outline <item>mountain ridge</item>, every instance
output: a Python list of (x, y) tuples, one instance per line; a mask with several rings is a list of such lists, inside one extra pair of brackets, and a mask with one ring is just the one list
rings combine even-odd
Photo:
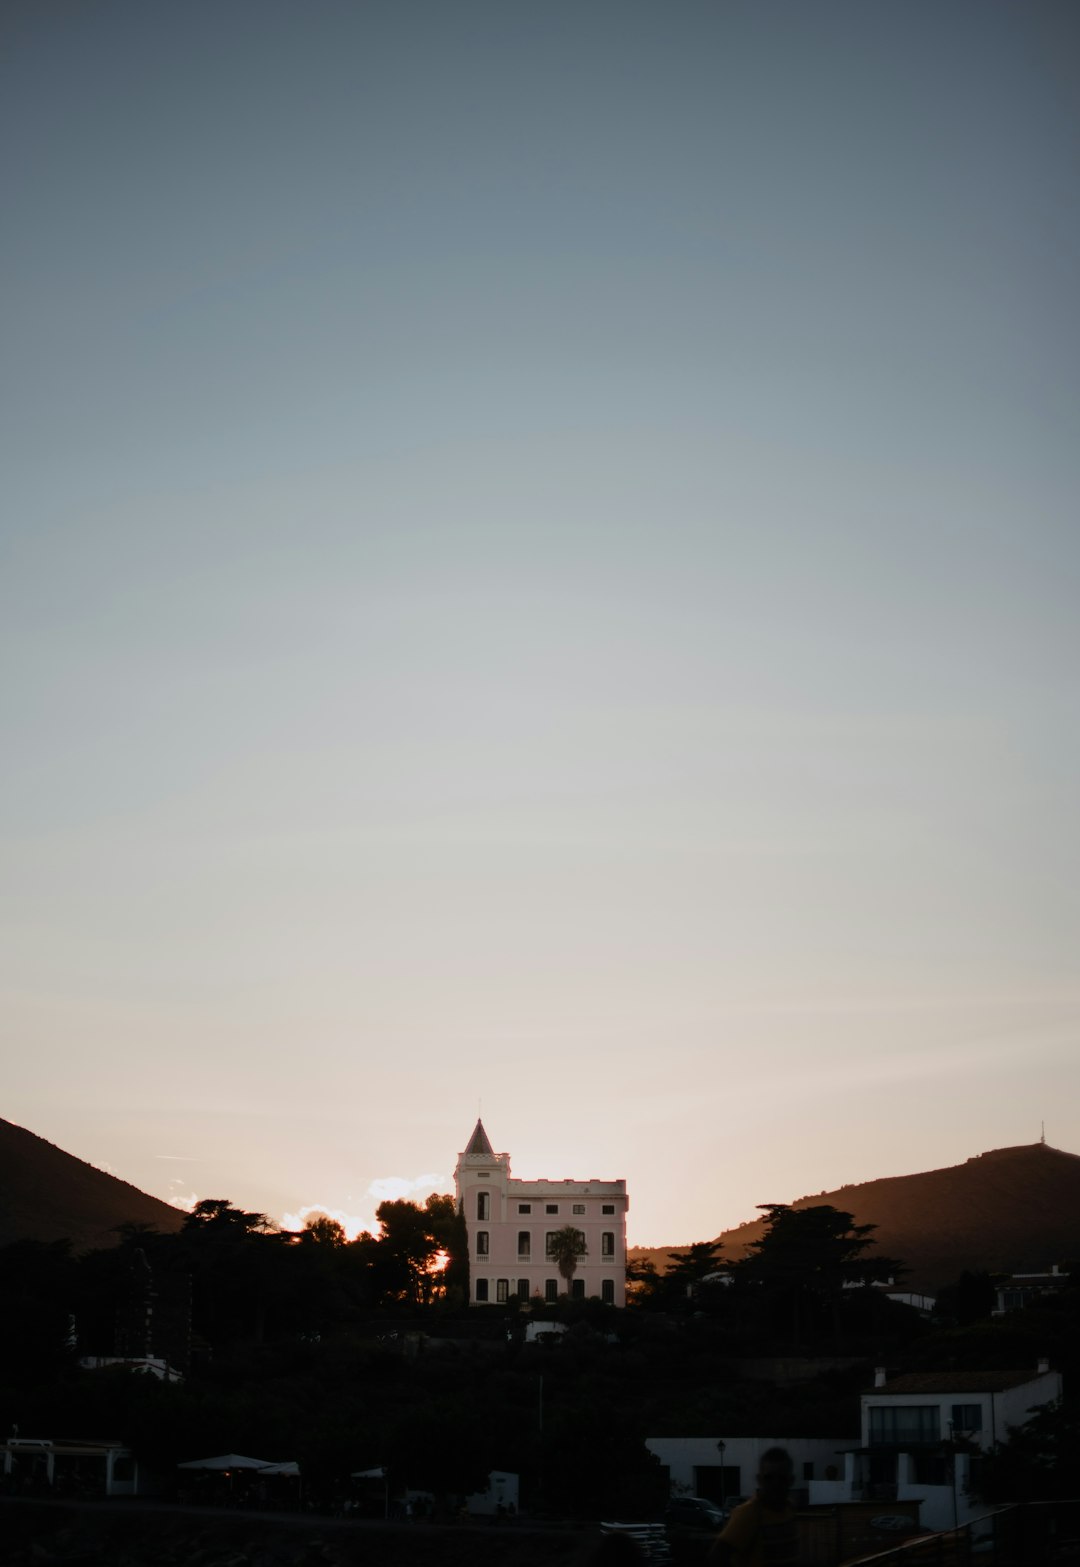
[[(856, 1224), (874, 1224), (873, 1239), (881, 1254), (899, 1259), (906, 1268), (900, 1287), (932, 1293), (965, 1270), (1004, 1273), (1048, 1270), (1053, 1264), (1080, 1269), (1080, 1157), (1039, 1142), (983, 1152), (955, 1166), (843, 1185), (834, 1190), (795, 1198), (789, 1206), (800, 1209), (827, 1204), (852, 1214)], [(168, 1233), (180, 1229), (186, 1213), (69, 1153), (26, 1129), (0, 1118), (0, 1245), (19, 1239), (70, 1240), (76, 1252), (117, 1244), (116, 1227), (125, 1223), (148, 1224)], [(720, 1233), (721, 1263), (739, 1261), (765, 1231), (764, 1216)], [(632, 1259), (652, 1259), (662, 1272), (677, 1246), (629, 1248)]]
[(69, 1239), (76, 1253), (117, 1244), (116, 1226), (128, 1223), (149, 1224), (165, 1232), (179, 1231), (187, 1214), (73, 1155), (24, 1128), (0, 1118), (0, 1245), (25, 1238), (46, 1242)]
[[(908, 1175), (883, 1177), (792, 1200), (789, 1205), (797, 1210), (826, 1204), (852, 1214), (856, 1224), (874, 1224), (873, 1240), (878, 1251), (906, 1264), (899, 1287), (932, 1292), (955, 1280), (963, 1270), (1005, 1273), (1048, 1270), (1053, 1264), (1080, 1266), (1080, 1157), (1040, 1142), (983, 1152), (957, 1165)], [(715, 1238), (723, 1247), (719, 1263), (738, 1261), (765, 1232), (764, 1216), (725, 1231)], [(630, 1248), (631, 1257), (652, 1259), (662, 1272), (674, 1247)]]

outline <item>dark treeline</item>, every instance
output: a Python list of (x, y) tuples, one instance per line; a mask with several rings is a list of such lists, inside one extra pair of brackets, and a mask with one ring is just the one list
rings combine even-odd
[[(96, 1433), (124, 1438), (144, 1462), (170, 1475), (179, 1461), (226, 1450), (300, 1462), (309, 1496), (330, 1506), (355, 1470), (387, 1464), (393, 1481), (447, 1496), (481, 1488), (492, 1468), (520, 1473), (526, 1505), (564, 1515), (657, 1514), (666, 1495), (666, 1479), (643, 1445), (646, 1435), (852, 1435), (858, 1430), (858, 1395), (875, 1363), (895, 1370), (1032, 1368), (1044, 1353), (1069, 1375), (1077, 1369), (1080, 1292), (1067, 1291), (1037, 1307), (993, 1319), (991, 1280), (967, 1274), (943, 1294), (933, 1323), (872, 1286), (902, 1273), (901, 1262), (877, 1254), (870, 1229), (835, 1209), (770, 1206), (765, 1235), (742, 1261), (727, 1263), (716, 1243), (702, 1242), (674, 1255), (668, 1272), (631, 1263), (625, 1311), (589, 1299), (469, 1309), (465, 1223), (450, 1196), (425, 1203), (386, 1203), (379, 1209), (380, 1234), (351, 1241), (326, 1217), (293, 1234), (219, 1199), (200, 1203), (175, 1236), (127, 1225), (114, 1248), (74, 1257), (66, 1243), (17, 1242), (0, 1250), (0, 1419), (26, 1436), (51, 1437)], [(1075, 1422), (1058, 1413), (1022, 1445), (1003, 1450), (997, 1473), (1004, 1488), (1038, 1492), (1048, 1444), (1067, 1456)], [(184, 1373), (178, 1383), (119, 1368), (82, 1369), (87, 1356), (160, 1357)], [(525, 1324), (553, 1318), (566, 1330), (555, 1340), (528, 1342)], [(803, 1368), (769, 1374), (778, 1356)]]

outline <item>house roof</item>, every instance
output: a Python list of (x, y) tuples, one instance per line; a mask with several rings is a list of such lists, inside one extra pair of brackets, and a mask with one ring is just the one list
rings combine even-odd
[(465, 1151), (464, 1157), (477, 1156), (495, 1158), (494, 1151), (482, 1123), (479, 1118)]
[(997, 1392), (1035, 1381), (1040, 1374), (1027, 1369), (1011, 1370), (924, 1372), (909, 1373), (891, 1379), (882, 1386), (864, 1390), (864, 1396), (873, 1395), (987, 1392)]

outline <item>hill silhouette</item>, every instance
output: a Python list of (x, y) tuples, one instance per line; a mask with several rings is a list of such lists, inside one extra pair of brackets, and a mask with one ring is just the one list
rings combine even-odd
[[(852, 1214), (856, 1223), (877, 1225), (872, 1239), (881, 1253), (902, 1260), (908, 1268), (901, 1287), (932, 1292), (955, 1280), (963, 1270), (1007, 1273), (1045, 1270), (1055, 1263), (1080, 1267), (1080, 1156), (1037, 1143), (986, 1152), (956, 1166), (904, 1176), (883, 1178), (796, 1199), (789, 1205), (797, 1209), (827, 1204)], [(739, 1260), (764, 1232), (765, 1219), (757, 1219), (720, 1234), (721, 1262)], [(674, 1247), (632, 1249), (632, 1257), (650, 1257), (662, 1272)]]
[(164, 1233), (180, 1229), (186, 1213), (71, 1155), (25, 1129), (0, 1119), (0, 1245), (24, 1238), (49, 1242), (69, 1238), (78, 1252), (117, 1244), (116, 1226), (129, 1222), (154, 1225)]

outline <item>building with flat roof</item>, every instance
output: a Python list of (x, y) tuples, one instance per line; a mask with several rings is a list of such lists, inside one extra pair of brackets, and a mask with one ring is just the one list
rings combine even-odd
[(883, 1503), (919, 1499), (923, 1526), (937, 1530), (955, 1528), (987, 1510), (978, 1493), (978, 1457), (1006, 1438), (1011, 1428), (1023, 1427), (1036, 1410), (1062, 1398), (1063, 1377), (1042, 1358), (1034, 1369), (971, 1371), (921, 1371), (890, 1377), (884, 1368), (876, 1368), (874, 1385), (861, 1394), (861, 1444), (843, 1453), (844, 1477), (813, 1482), (808, 1489), (811, 1504), (833, 1506), (855, 1500)]
[[(553, 1301), (564, 1293), (576, 1298), (597, 1297), (620, 1308), (625, 1302), (626, 1233), (627, 1193), (625, 1180), (520, 1180), (510, 1176), (510, 1154), (495, 1152), (480, 1119), (454, 1171), (456, 1195), (467, 1223), (470, 1263), (470, 1304), (502, 1304), (512, 1299)], [(551, 1254), (552, 1236), (569, 1225), (578, 1230), (583, 1248), (569, 1282), (561, 1276)]]

